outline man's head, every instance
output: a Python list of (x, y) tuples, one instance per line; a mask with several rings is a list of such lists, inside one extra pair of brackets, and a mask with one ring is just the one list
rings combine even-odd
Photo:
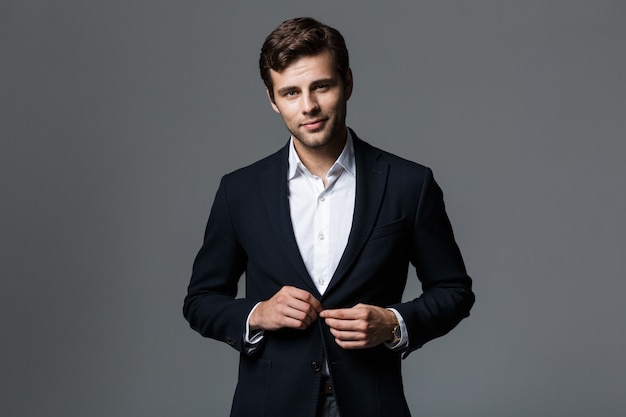
[(349, 76), (349, 57), (343, 36), (335, 29), (323, 24), (312, 18), (304, 17), (287, 20), (280, 25), (266, 38), (261, 51), (259, 62), (261, 76), (267, 88), (270, 99), (274, 101), (274, 88), (270, 70), (280, 72), (299, 58), (317, 55), (325, 51), (330, 51), (336, 69), (344, 84)]
[(263, 46), (260, 61), (261, 74), (267, 87), (267, 94), (272, 107), (280, 116), (294, 139), (294, 145), (301, 158), (307, 152), (334, 161), (343, 148), (347, 137), (346, 120), (347, 102), (352, 92), (352, 74), (348, 64), (348, 55), (343, 38), (337, 31), (310, 18), (299, 18), (285, 21), (269, 35)]

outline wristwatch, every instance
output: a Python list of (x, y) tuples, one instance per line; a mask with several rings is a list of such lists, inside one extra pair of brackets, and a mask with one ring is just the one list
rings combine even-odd
[(393, 311), (392, 312), (394, 316), (394, 326), (392, 330), (392, 335), (391, 339), (386, 340), (386, 343), (392, 346), (394, 346), (400, 342), (401, 338), (401, 329), (397, 317)]

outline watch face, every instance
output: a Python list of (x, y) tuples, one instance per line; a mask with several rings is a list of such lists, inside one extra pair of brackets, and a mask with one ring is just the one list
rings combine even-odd
[(400, 327), (401, 326), (397, 325), (393, 328), (393, 339), (392, 343), (396, 344), (397, 343), (401, 340), (401, 332)]

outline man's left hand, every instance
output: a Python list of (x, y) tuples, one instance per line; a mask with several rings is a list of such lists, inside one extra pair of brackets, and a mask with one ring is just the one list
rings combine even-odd
[(330, 328), (331, 333), (335, 338), (336, 343), (344, 349), (362, 349), (376, 346), (385, 341), (390, 339), (395, 322), (395, 316), (392, 311), (376, 306), (364, 304), (358, 304), (352, 308), (323, 310), (319, 315)]

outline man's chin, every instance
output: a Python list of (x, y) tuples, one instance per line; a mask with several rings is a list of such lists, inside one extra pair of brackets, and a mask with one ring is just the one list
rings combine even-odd
[(312, 149), (316, 149), (321, 148), (328, 144), (328, 138), (322, 134), (316, 135), (306, 134), (308, 135), (301, 135), (295, 138), (296, 140), (306, 147)]

